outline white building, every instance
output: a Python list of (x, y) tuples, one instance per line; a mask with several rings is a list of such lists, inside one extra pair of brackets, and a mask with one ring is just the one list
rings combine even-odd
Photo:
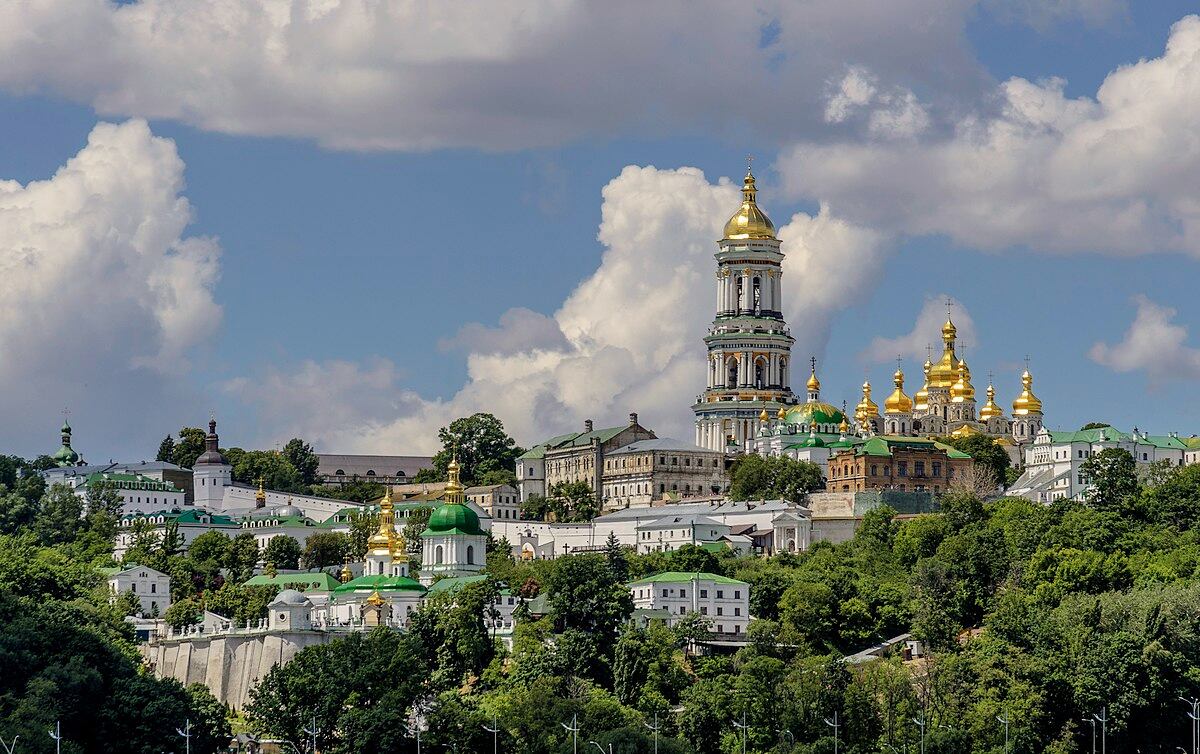
[(60, 481), (71, 487), (81, 499), (87, 502), (89, 490), (93, 484), (104, 484), (110, 486), (120, 497), (122, 504), (122, 513), (145, 513), (166, 509), (179, 509), (185, 505), (185, 490), (168, 481), (161, 481), (140, 474), (107, 471), (91, 473), (85, 476), (66, 476)]
[(484, 512), (493, 519), (510, 520), (517, 520), (521, 519), (519, 491), (506, 483), (486, 486), (475, 486), (466, 489), (465, 494), (467, 501)]
[(731, 527), (706, 516), (695, 514), (671, 515), (637, 526), (637, 552), (644, 554), (655, 552), (670, 552), (688, 544), (698, 546), (714, 544), (727, 545), (743, 553), (750, 551), (750, 539), (743, 536), (735, 537), (731, 536)]
[(148, 567), (135, 565), (121, 569), (108, 569), (107, 573), (109, 590), (114, 597), (126, 593), (132, 593), (139, 599), (142, 617), (157, 617), (163, 615), (171, 605), (170, 586), (170, 579), (168, 575)]
[(721, 635), (744, 637), (750, 620), (749, 609), (750, 584), (735, 579), (704, 572), (665, 572), (634, 581), (629, 585), (635, 608), (649, 610), (660, 609), (668, 612), (671, 626), (689, 614), (698, 614), (707, 620), (712, 632)]
[(486, 561), (487, 532), (481, 528), (479, 516), (466, 502), (462, 486), (459, 479), (459, 464), (455, 458), (448, 466), (448, 480), (443, 503), (434, 510), (422, 535), (422, 560), (420, 578), (421, 583), (428, 586), (440, 577), (471, 576), (482, 572)]
[(1056, 500), (1082, 498), (1091, 486), (1081, 467), (1087, 459), (1106, 449), (1119, 448), (1128, 451), (1140, 468), (1158, 462), (1165, 462), (1173, 466), (1182, 466), (1200, 451), (1200, 438), (1180, 438), (1177, 434), (1150, 435), (1135, 428), (1127, 434), (1110, 426), (1073, 432), (1049, 430), (1043, 427), (1039, 429), (1032, 443), (1025, 446), (1025, 470), (1009, 489), (1007, 494), (1045, 503)]
[(213, 530), (220, 531), (230, 537), (236, 536), (242, 528), (239, 522), (230, 517), (192, 508), (181, 510), (163, 510), (146, 513), (134, 513), (123, 516), (119, 521), (114, 550), (114, 558), (120, 560), (128, 549), (133, 545), (140, 531), (147, 529), (160, 539), (168, 529), (173, 527), (180, 540), (180, 554), (185, 554), (193, 541), (200, 535)]

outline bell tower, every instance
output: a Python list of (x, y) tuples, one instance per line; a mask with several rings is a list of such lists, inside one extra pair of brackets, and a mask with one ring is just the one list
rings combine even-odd
[(795, 405), (799, 401), (790, 388), (791, 348), (794, 341), (782, 315), (781, 283), (783, 254), (772, 222), (758, 206), (755, 177), (749, 168), (743, 182), (741, 207), (726, 224), (723, 237), (718, 243), (716, 281), (716, 316), (704, 340), (708, 353), (706, 388), (694, 405), (697, 445), (714, 450), (743, 451), (758, 429), (762, 411), (774, 416), (780, 407)]

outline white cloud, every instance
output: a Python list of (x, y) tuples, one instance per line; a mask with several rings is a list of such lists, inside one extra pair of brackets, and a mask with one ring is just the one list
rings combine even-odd
[[(935, 361), (942, 350), (941, 329), (947, 317), (946, 297), (945, 293), (926, 297), (912, 329), (907, 333), (889, 338), (876, 336), (861, 353), (860, 358), (870, 363), (883, 363), (892, 361), (899, 356), (910, 365), (922, 365), (927, 357), (927, 347), (932, 347), (932, 356)], [(957, 330), (960, 356), (977, 342), (975, 324), (966, 306), (961, 302), (951, 297), (952, 306), (951, 315)]]
[(851, 62), (887, 75), (881, 85), (916, 86), (943, 93), (947, 101), (977, 96), (988, 78), (971, 54), (963, 29), (974, 0), (812, 0), (801, 4), (779, 0), (733, 3), (716, 0), (674, 0), (640, 4), (550, 0), (477, 0), (389, 3), (366, 0), (142, 0), (128, 4), (101, 0), (42, 0), (0, 4), (0, 87), (19, 92), (46, 91), (91, 104), (100, 114), (169, 118), (223, 133), (306, 137), (333, 148), (418, 150), (457, 146), (503, 149), (560, 143), (591, 135), (673, 133), (699, 123), (736, 133), (748, 129), (758, 138), (822, 129), (822, 83)]
[(1175, 380), (1200, 379), (1200, 349), (1186, 345), (1189, 334), (1187, 328), (1173, 322), (1177, 312), (1172, 308), (1158, 305), (1142, 295), (1133, 298), (1137, 306), (1137, 313), (1122, 341), (1112, 345), (1101, 342), (1094, 343), (1088, 355), (1095, 362), (1118, 372), (1144, 371), (1153, 384)]
[(791, 194), (829, 201), (849, 221), (891, 233), (945, 234), (963, 245), (992, 249), (1024, 244), (1048, 251), (1097, 251), (1127, 255), (1167, 250), (1200, 254), (1200, 142), (1195, 137), (1195, 124), (1200, 121), (1200, 17), (1189, 16), (1173, 26), (1164, 56), (1118, 68), (1108, 76), (1094, 98), (1067, 99), (1060, 79), (1037, 83), (1014, 77), (997, 88), (998, 111), (959, 118), (950, 134), (929, 136), (919, 143), (878, 141), (821, 143), (803, 141), (785, 152), (778, 164)]
[[(606, 247), (599, 268), (573, 291), (552, 318), (517, 309), (506, 314), (497, 329), (474, 324), (463, 328), (453, 344), (471, 347), (466, 385), (447, 400), (425, 400), (405, 389), (398, 369), (386, 360), (360, 365), (345, 362), (307, 363), (294, 370), (273, 370), (256, 380), (237, 380), (226, 385), (229, 392), (259, 409), (261, 424), (272, 427), (281, 436), (303, 435), (323, 448), (350, 451), (433, 450), (437, 429), (455, 418), (478, 411), (495, 412), (514, 436), (527, 443), (574, 428), (590, 417), (598, 423), (622, 423), (631, 410), (662, 436), (692, 437), (689, 403), (703, 388), (705, 358), (702, 338), (714, 314), (716, 238), (739, 202), (738, 189), (726, 178), (712, 185), (697, 168), (663, 169), (628, 166), (604, 188), (599, 240)], [(779, 229), (785, 252), (785, 313), (793, 323), (797, 354), (817, 353), (824, 347), (830, 316), (872, 279), (885, 248), (881, 236), (843, 222), (824, 206), (815, 217), (800, 212)], [(770, 187), (759, 196), (769, 206)], [(280, 438), (256, 438), (269, 443)]]
[(910, 139), (919, 135), (931, 126), (929, 113), (910, 89), (899, 86), (881, 92), (877, 85), (877, 78), (868, 70), (860, 66), (852, 66), (829, 96), (825, 108), (825, 121), (831, 123), (841, 123), (851, 119), (856, 114), (866, 112), (867, 134), (880, 139)]
[(214, 333), (222, 314), (211, 294), (219, 273), (219, 246), (211, 239), (184, 236), (192, 211), (182, 194), (184, 165), (171, 140), (155, 137), (143, 120), (119, 124), (99, 123), (89, 135), (87, 145), (48, 179), (30, 182), (0, 181), (0, 354), (0, 405), (6, 418), (3, 434), (11, 439), (43, 436), (51, 450), (56, 412), (69, 403), (91, 422), (111, 421), (105, 432), (120, 434), (181, 387), (178, 378), (188, 367), (187, 353)]

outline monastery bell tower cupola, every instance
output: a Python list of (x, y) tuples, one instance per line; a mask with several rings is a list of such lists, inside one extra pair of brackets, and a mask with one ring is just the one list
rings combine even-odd
[[(799, 403), (790, 386), (791, 348), (794, 341), (782, 316), (782, 264), (784, 256), (772, 222), (758, 204), (756, 179), (749, 167), (743, 181), (741, 205), (725, 224), (716, 255), (716, 316), (704, 340), (708, 354), (706, 388), (692, 407), (696, 417), (696, 444), (715, 450), (744, 451), (763, 422), (760, 414), (776, 415), (779, 409)], [(807, 386), (810, 393), (820, 391), (818, 383)]]

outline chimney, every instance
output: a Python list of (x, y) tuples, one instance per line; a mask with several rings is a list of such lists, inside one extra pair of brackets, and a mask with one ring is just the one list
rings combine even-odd
[(584, 423), (585, 431), (589, 433), (593, 431), (593, 421), (590, 419), (586, 419)]
[(635, 412), (631, 412), (629, 415), (629, 425), (636, 425), (638, 422), (638, 414)]

